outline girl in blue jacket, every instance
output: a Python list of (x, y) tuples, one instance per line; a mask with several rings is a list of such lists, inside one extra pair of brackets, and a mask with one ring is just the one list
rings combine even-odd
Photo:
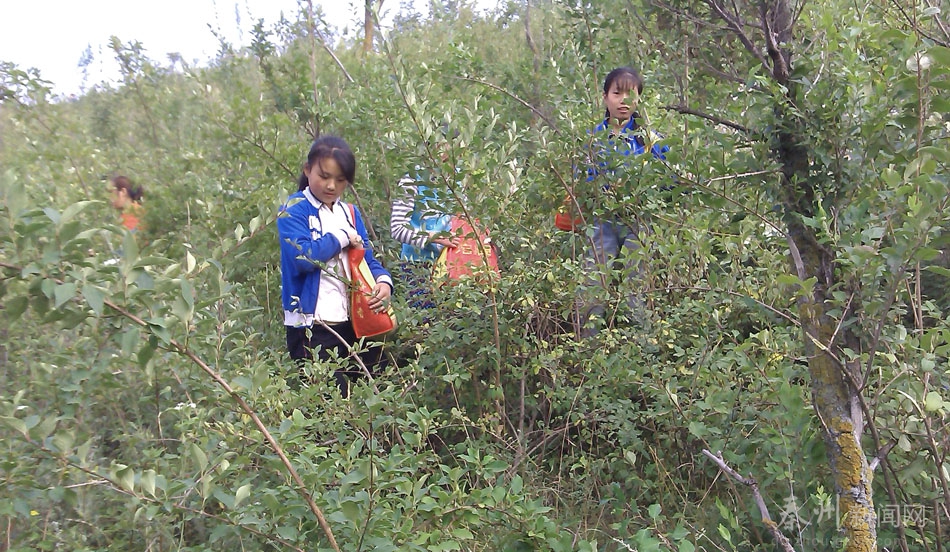
[[(612, 189), (610, 181), (620, 178), (623, 171), (649, 159), (665, 160), (669, 147), (659, 143), (661, 136), (642, 127), (637, 109), (644, 84), (641, 75), (631, 67), (618, 67), (607, 75), (603, 84), (604, 120), (591, 131), (591, 148), (586, 171), (586, 182), (599, 182), (602, 191), (616, 195), (620, 192)], [(594, 233), (592, 237), (593, 249), (585, 264), (592, 278), (588, 284), (589, 290), (582, 297), (580, 307), (581, 334), (587, 336), (595, 335), (598, 329), (589, 324), (591, 316), (605, 317), (604, 289), (608, 284), (608, 274), (615, 261), (625, 260), (628, 285), (636, 286), (643, 277), (643, 268), (631, 253), (642, 248), (642, 239), (650, 233), (649, 224), (638, 216), (609, 216), (598, 218), (593, 216)], [(638, 293), (632, 292), (627, 295), (626, 302), (631, 316), (642, 324), (647, 323), (649, 315)], [(614, 201), (626, 202), (633, 198), (618, 198)], [(648, 153), (650, 158), (637, 158)]]
[[(288, 348), (291, 358), (301, 365), (316, 353), (318, 359), (325, 361), (333, 357), (347, 358), (356, 339), (349, 311), (349, 284), (351, 277), (344, 250), (349, 247), (362, 247), (370, 242), (359, 210), (355, 210), (355, 217), (341, 198), (348, 185), (354, 182), (356, 167), (355, 156), (347, 143), (340, 137), (325, 135), (312, 142), (298, 185), (298, 192), (290, 196), (279, 212), (277, 220), (281, 249), (282, 298)], [(367, 248), (365, 259), (376, 282), (369, 307), (378, 312), (387, 308), (393, 289), (391, 275)], [(362, 374), (361, 368), (335, 370), (335, 379), (343, 397), (348, 397), (350, 384)], [(376, 344), (358, 355), (370, 372), (381, 363), (382, 347)]]

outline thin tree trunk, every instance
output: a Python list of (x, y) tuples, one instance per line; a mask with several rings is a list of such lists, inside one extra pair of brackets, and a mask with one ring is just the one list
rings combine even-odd
[[(365, 0), (364, 7), (364, 30), (363, 53), (366, 54), (370, 53), (373, 49), (375, 23), (373, 5), (374, 0)], [(377, 10), (381, 9), (383, 0), (378, 0)]]
[(835, 276), (835, 251), (821, 244), (813, 229), (803, 224), (803, 218), (815, 216), (818, 198), (809, 175), (810, 152), (800, 127), (801, 121), (789, 107), (795, 104), (797, 84), (789, 78), (792, 73), (792, 59), (788, 47), (792, 39), (792, 11), (787, 0), (776, 0), (760, 5), (760, 15), (765, 43), (765, 60), (774, 79), (785, 87), (785, 96), (779, 99), (776, 112), (779, 129), (776, 139), (776, 153), (782, 169), (782, 189), (793, 271), (803, 281), (814, 278), (815, 283), (810, 294), (802, 294), (798, 306), (808, 364), (813, 405), (821, 425), (836, 492), (846, 552), (871, 552), (877, 549), (877, 518), (874, 510), (871, 484), (872, 473), (861, 443), (864, 426), (859, 384), (860, 374), (851, 373), (842, 353), (843, 343), (856, 343), (849, 329), (839, 327), (829, 312), (831, 291), (840, 285)]
[(802, 225), (792, 224), (790, 230), (790, 242), (801, 254), (801, 264), (794, 262), (802, 271), (803, 279), (819, 277), (812, 294), (799, 299), (799, 313), (808, 361), (813, 406), (821, 424), (829, 462), (834, 481), (843, 533), (847, 540), (846, 551), (851, 552), (869, 552), (877, 550), (876, 537), (877, 518), (874, 510), (871, 485), (871, 470), (860, 441), (864, 423), (854, 374), (850, 374), (840, 355), (841, 331), (826, 311), (826, 293), (832, 281), (825, 281), (822, 275), (830, 274), (833, 258)]

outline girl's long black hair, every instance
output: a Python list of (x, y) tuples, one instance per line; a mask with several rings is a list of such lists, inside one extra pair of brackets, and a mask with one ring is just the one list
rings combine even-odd
[(349, 184), (353, 184), (355, 180), (356, 166), (355, 155), (346, 141), (339, 137), (331, 135), (324, 135), (314, 139), (309, 151), (305, 168), (298, 180), (298, 191), (302, 191), (309, 186), (309, 180), (307, 174), (309, 168), (323, 159), (333, 159), (338, 165), (343, 175)]

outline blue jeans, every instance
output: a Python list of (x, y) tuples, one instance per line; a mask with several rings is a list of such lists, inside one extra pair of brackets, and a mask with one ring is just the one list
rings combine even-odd
[[(607, 289), (611, 283), (611, 274), (617, 261), (623, 262), (624, 284), (635, 284), (644, 277), (644, 267), (641, 261), (643, 246), (643, 238), (650, 233), (648, 226), (636, 220), (622, 222), (615, 220), (600, 220), (595, 222), (595, 232), (591, 239), (593, 248), (583, 264), (589, 277), (586, 284), (587, 288), (581, 292), (578, 308), (579, 323), (582, 335), (590, 336), (597, 332), (587, 324), (592, 316), (604, 316), (606, 312), (605, 298)], [(647, 315), (643, 300), (635, 291), (630, 290), (626, 298), (626, 303), (631, 315), (640, 323), (645, 323)]]

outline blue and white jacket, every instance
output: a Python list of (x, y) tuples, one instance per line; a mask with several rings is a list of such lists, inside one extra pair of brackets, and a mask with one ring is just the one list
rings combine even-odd
[[(609, 134), (610, 129), (609, 120), (606, 118), (591, 131), (593, 138), (590, 161), (588, 165), (586, 182), (594, 181), (599, 175), (611, 174), (618, 165), (619, 157), (627, 158), (640, 155), (646, 152), (646, 144), (640, 127), (636, 122), (636, 116), (630, 118), (617, 134)], [(650, 130), (649, 136), (651, 140), (650, 152), (655, 159), (666, 160), (665, 153), (669, 151), (669, 146), (659, 144), (662, 136)], [(626, 165), (630, 161), (624, 160), (622, 164)]]
[[(277, 221), (281, 252), (282, 303), (285, 312), (300, 313), (311, 319), (315, 311), (319, 291), (321, 266), (340, 254), (348, 240), (343, 231), (323, 233), (319, 213), (320, 202), (306, 189), (291, 195), (279, 211)], [(375, 280), (393, 286), (391, 275), (374, 256), (371, 249), (367, 248), (365, 259)], [(348, 207), (341, 200), (338, 204), (343, 206), (346, 219), (362, 238), (364, 244), (369, 244), (369, 238), (359, 210), (355, 210), (355, 221)]]

